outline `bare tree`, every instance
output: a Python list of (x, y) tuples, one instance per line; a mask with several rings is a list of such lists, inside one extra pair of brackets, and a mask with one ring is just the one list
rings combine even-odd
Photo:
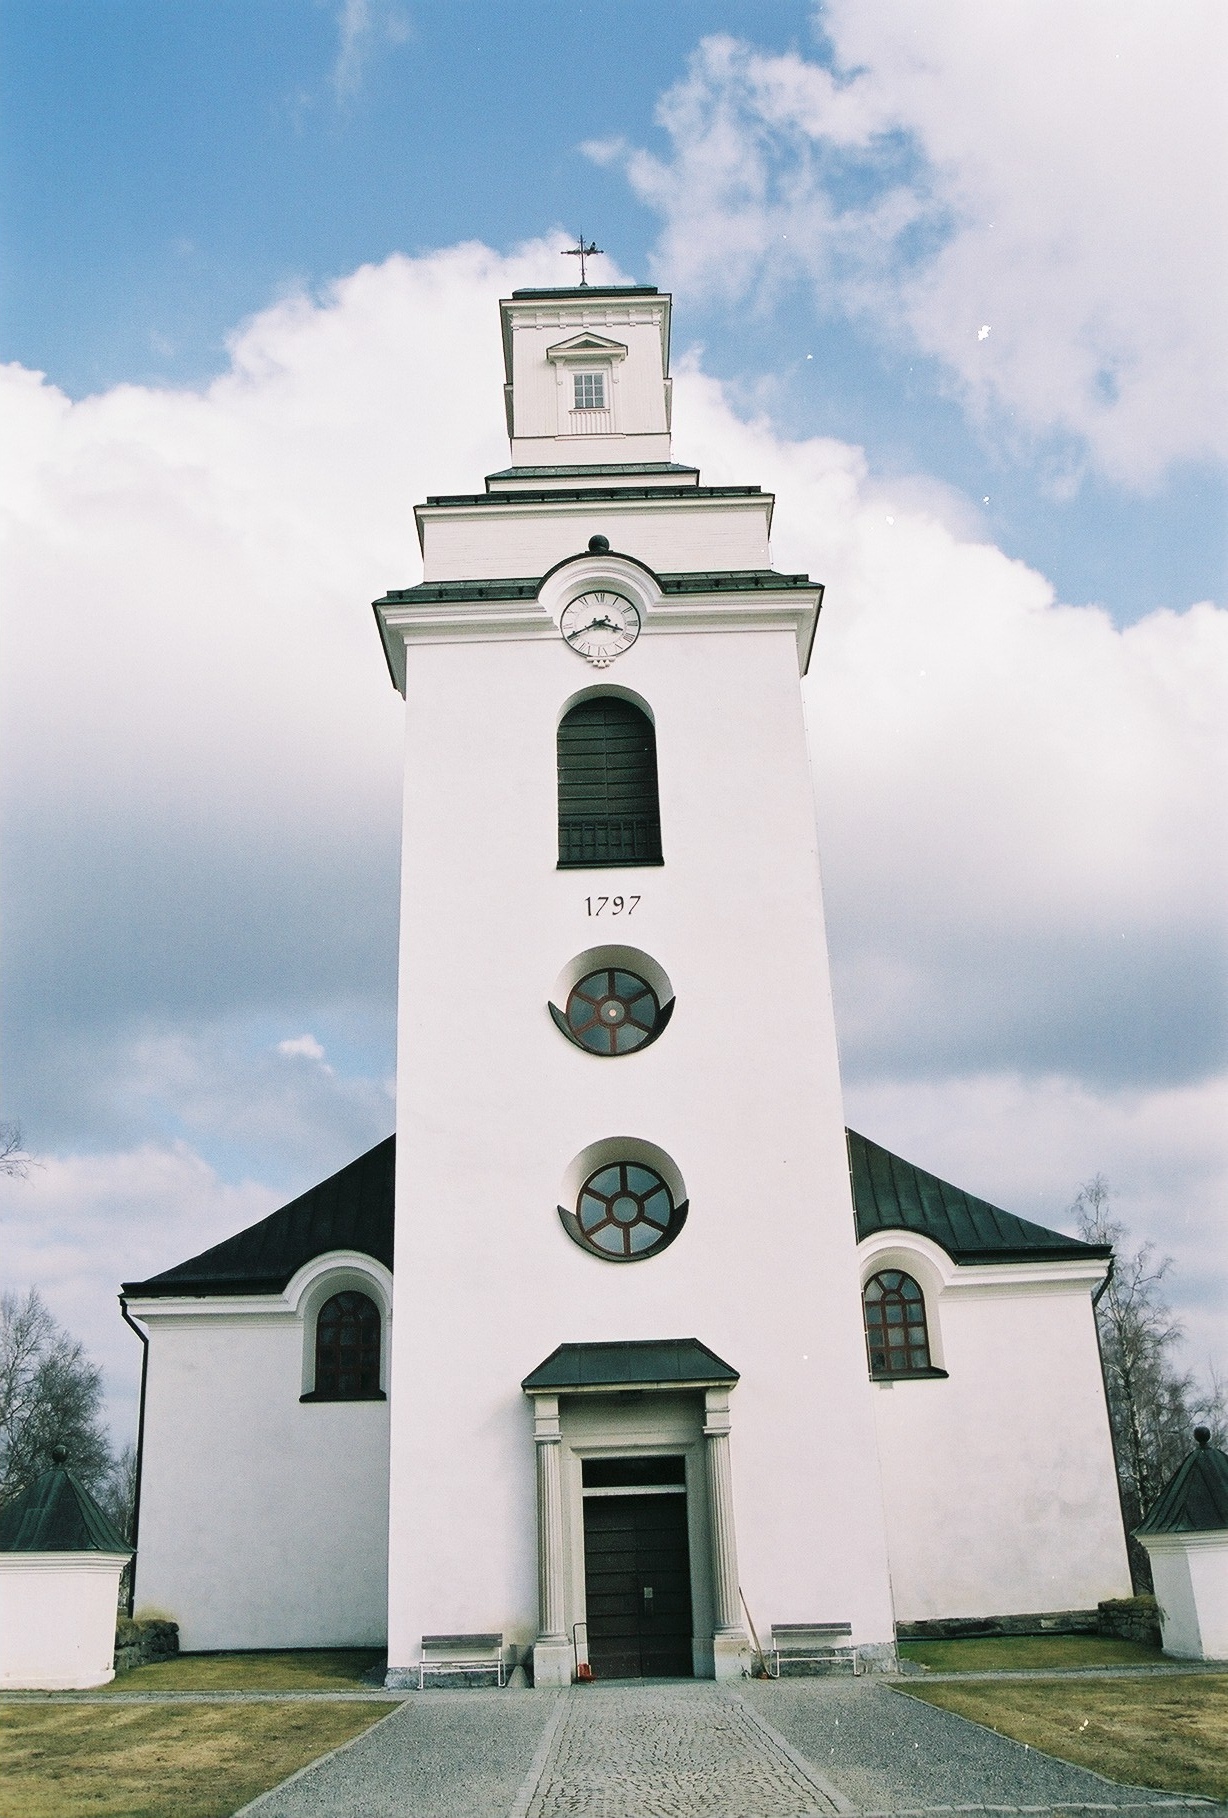
[(1145, 1553), (1132, 1533), (1191, 1446), (1193, 1426), (1203, 1417), (1222, 1438), (1225, 1409), (1224, 1385), (1211, 1364), (1209, 1390), (1201, 1390), (1190, 1371), (1182, 1371), (1173, 1355), (1184, 1334), (1164, 1298), (1164, 1280), (1173, 1264), (1170, 1257), (1157, 1258), (1151, 1241), (1127, 1252), (1125, 1224), (1111, 1216), (1111, 1190), (1101, 1174), (1081, 1186), (1070, 1209), (1084, 1240), (1113, 1246), (1113, 1266), (1096, 1308), (1116, 1461), (1135, 1589), (1151, 1589), (1150, 1567)]
[(57, 1323), (34, 1287), (24, 1297), (10, 1293), (0, 1294), (0, 1504), (19, 1493), (50, 1465), (53, 1447), (64, 1446), (71, 1469), (92, 1492), (104, 1491), (114, 1471), (114, 1458), (101, 1418), (101, 1372), (87, 1359), (83, 1347)]
[(99, 1502), (117, 1532), (126, 1540), (131, 1541), (135, 1514), (137, 1476), (136, 1472), (137, 1460), (136, 1447), (128, 1442), (115, 1457), (109, 1475), (97, 1494)]
[(9, 1121), (0, 1121), (0, 1176), (24, 1179), (35, 1159), (24, 1149), (22, 1128), (19, 1122)]

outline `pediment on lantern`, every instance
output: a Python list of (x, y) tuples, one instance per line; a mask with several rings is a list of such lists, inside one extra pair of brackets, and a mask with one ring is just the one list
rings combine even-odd
[(584, 331), (546, 348), (547, 360), (566, 362), (575, 359), (597, 359), (620, 361), (627, 357), (628, 350), (625, 344), (588, 331)]

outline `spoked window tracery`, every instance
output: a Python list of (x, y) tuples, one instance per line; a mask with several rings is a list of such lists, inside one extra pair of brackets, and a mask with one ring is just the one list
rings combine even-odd
[(600, 1168), (588, 1176), (578, 1194), (574, 1211), (559, 1207), (565, 1227), (575, 1242), (609, 1261), (623, 1262), (642, 1259), (672, 1243), (685, 1221), (688, 1203), (677, 1204), (667, 1184), (656, 1170), (638, 1161), (616, 1161)]
[(645, 1044), (661, 1030), (663, 1014), (656, 993), (644, 979), (626, 969), (604, 968), (588, 974), (571, 989), (566, 1006), (566, 1033), (579, 1045), (598, 1055), (624, 1055)]

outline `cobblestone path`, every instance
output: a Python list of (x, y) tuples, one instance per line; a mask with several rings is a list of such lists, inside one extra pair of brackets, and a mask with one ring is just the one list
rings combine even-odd
[(575, 1689), (564, 1696), (558, 1718), (513, 1809), (512, 1818), (716, 1818), (809, 1818), (852, 1810), (743, 1699), (716, 1686), (673, 1684)]

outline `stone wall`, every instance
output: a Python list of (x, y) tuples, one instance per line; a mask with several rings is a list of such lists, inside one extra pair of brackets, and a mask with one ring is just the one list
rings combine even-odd
[(1144, 1595), (1125, 1599), (1118, 1599), (1101, 1602), (1098, 1607), (1099, 1634), (1138, 1642), (1157, 1648), (1161, 1647), (1161, 1629), (1158, 1603), (1153, 1596)]
[(938, 1640), (1012, 1636), (1093, 1634), (1100, 1633), (1098, 1610), (1088, 1609), (1028, 1614), (932, 1619), (898, 1624), (897, 1629), (898, 1640)]
[(177, 1655), (179, 1651), (179, 1631), (177, 1623), (157, 1620), (135, 1621), (124, 1618), (117, 1625), (114, 1663), (116, 1674), (138, 1666)]

